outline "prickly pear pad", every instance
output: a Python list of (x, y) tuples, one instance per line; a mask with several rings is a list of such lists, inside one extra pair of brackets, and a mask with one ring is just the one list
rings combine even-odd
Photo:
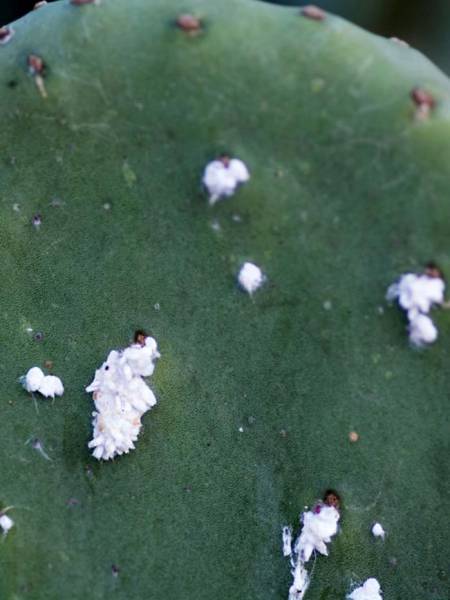
[[(176, 599), (277, 600), (284, 597), (292, 581), (280, 548), (280, 529), (331, 486), (343, 496), (342, 531), (335, 537), (328, 558), (318, 559), (306, 599), (344, 598), (354, 584), (376, 576), (387, 599), (446, 597), (449, 526), (438, 518), (448, 499), (447, 483), (450, 313), (435, 311), (439, 340), (425, 351), (413, 351), (405, 341), (405, 324), (397, 308), (385, 305), (384, 291), (400, 272), (417, 271), (428, 260), (435, 260), (449, 277), (450, 86), (446, 77), (417, 52), (371, 35), (329, 14), (320, 22), (300, 16), (299, 11), (246, 0), (104, 0), (98, 5), (48, 4), (12, 25), (16, 35), (0, 49), (1, 186), (0, 251), (2, 356), (0, 386), (0, 507), (14, 505), (14, 526), (0, 546), (0, 598)], [(151, 379), (159, 409), (144, 417), (138, 450), (111, 463), (98, 463), (89, 454), (91, 399), (84, 391), (107, 349), (122, 347), (134, 329), (145, 328), (158, 340), (163, 358)], [(223, 153), (242, 159), (252, 177), (233, 197), (210, 208), (200, 183), (205, 164)], [(39, 412), (16, 380), (32, 365), (43, 366), (51, 360), (67, 391), (58, 401), (39, 404)], [(247, 260), (263, 267), (269, 281), (251, 299), (236, 286), (236, 273)], [(411, 91), (420, 85), (437, 100), (425, 120), (418, 121)], [(202, 29), (194, 36), (176, 26), (177, 17), (188, 12), (201, 19)], [(45, 99), (27, 65), (30, 54), (42, 58)], [(373, 539), (369, 527), (379, 520), (389, 533), (383, 543)], [(50, 461), (25, 441), (38, 438)], [(349, 431), (358, 431), (359, 442), (349, 443)], [(31, 223), (35, 214), (42, 215), (39, 228)], [(45, 334), (38, 343), (30, 329)]]

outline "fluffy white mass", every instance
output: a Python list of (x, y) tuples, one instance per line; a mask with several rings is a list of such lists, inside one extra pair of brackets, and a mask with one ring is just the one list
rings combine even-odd
[(398, 300), (399, 306), (406, 311), (409, 322), (408, 330), (410, 342), (414, 345), (419, 347), (424, 345), (433, 343), (438, 338), (438, 331), (428, 314), (434, 305), (441, 305), (444, 301), (445, 283), (442, 278), (424, 273), (420, 275), (408, 273), (401, 276), (398, 282), (394, 283), (389, 287), (385, 298), (389, 301)]
[(236, 158), (230, 159), (224, 157), (223, 159), (210, 162), (206, 167), (203, 176), (202, 182), (209, 194), (209, 201), (211, 205), (218, 201), (219, 199), (232, 196), (239, 185), (244, 183), (250, 179), (250, 174), (244, 162)]
[(400, 307), (407, 311), (410, 321), (419, 313), (428, 314), (433, 304), (442, 304), (444, 300), (445, 283), (440, 277), (431, 277), (426, 274), (417, 275), (409, 273), (401, 276), (398, 282), (391, 285), (388, 289), (386, 298), (390, 301), (397, 299)]
[(326, 545), (337, 532), (340, 515), (337, 509), (332, 506), (318, 504), (313, 510), (304, 512), (302, 517), (303, 525), (302, 531), (295, 544), (295, 551), (299, 556), (303, 562), (308, 562), (314, 550), (326, 556), (328, 555), (328, 550)]
[(377, 523), (374, 524), (371, 531), (372, 531), (372, 535), (375, 537), (381, 537), (383, 540), (385, 536), (385, 532), (381, 524), (377, 522)]
[(305, 565), (309, 560), (314, 550), (324, 555), (328, 555), (328, 550), (326, 544), (330, 542), (333, 535), (337, 533), (340, 516), (339, 511), (334, 507), (319, 501), (312, 510), (303, 512), (301, 520), (303, 525), (301, 532), (294, 545), (293, 558), (292, 554), (292, 529), (286, 526), (282, 528), (283, 556), (291, 556), (293, 582), (289, 590), (289, 600), (302, 600), (310, 583), (310, 578)]
[(369, 578), (362, 586), (354, 590), (351, 594), (347, 596), (350, 600), (382, 600), (382, 594), (379, 582), (374, 578)]
[(64, 388), (61, 379), (52, 375), (44, 375), (43, 371), (38, 367), (32, 367), (22, 379), (21, 379), (23, 387), (30, 393), (37, 392), (44, 396), (53, 398), (56, 396), (62, 396), (64, 392)]
[(134, 449), (134, 443), (137, 439), (141, 428), (141, 416), (153, 407), (157, 401), (152, 391), (142, 378), (153, 374), (156, 359), (160, 357), (156, 342), (152, 337), (146, 337), (143, 344), (136, 343), (122, 351), (113, 350), (109, 354), (106, 361), (96, 372), (93, 382), (86, 388), (86, 392), (92, 392), (96, 409), (93, 413), (93, 439), (87, 446), (93, 449), (93, 455), (98, 459), (108, 460)]
[(10, 529), (14, 526), (14, 522), (10, 517), (5, 514), (0, 513), (0, 527), (2, 530), (4, 535), (6, 535)]
[(291, 572), (293, 577), (293, 582), (289, 590), (289, 600), (301, 600), (303, 599), (309, 585), (310, 581), (308, 573), (303, 563), (299, 560)]
[(435, 342), (438, 336), (438, 331), (430, 317), (423, 314), (418, 314), (411, 319), (408, 327), (410, 343), (418, 347)]
[(251, 295), (253, 293), (264, 283), (265, 277), (260, 268), (254, 264), (247, 261), (241, 268), (238, 277), (238, 281), (241, 287), (247, 292)]

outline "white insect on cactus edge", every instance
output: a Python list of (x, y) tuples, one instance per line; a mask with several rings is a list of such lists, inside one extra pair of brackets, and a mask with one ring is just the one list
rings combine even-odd
[(156, 399), (152, 391), (142, 378), (152, 375), (155, 367), (155, 362), (160, 356), (155, 339), (138, 330), (135, 335), (135, 343), (121, 352), (114, 350), (109, 353), (106, 361), (96, 372), (93, 382), (86, 388), (86, 392), (92, 392), (96, 409), (93, 413), (93, 439), (87, 446), (93, 449), (94, 458), (108, 460), (134, 449), (134, 443), (137, 439), (141, 428), (141, 417), (156, 404)]
[(220, 158), (209, 163), (206, 167), (203, 175), (202, 182), (209, 194), (209, 203), (212, 205), (222, 198), (230, 197), (234, 194), (238, 186), (246, 182), (250, 179), (250, 175), (246, 165), (243, 161), (223, 155)]

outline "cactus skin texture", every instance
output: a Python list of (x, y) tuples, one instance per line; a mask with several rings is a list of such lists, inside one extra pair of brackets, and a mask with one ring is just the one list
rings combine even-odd
[[(15, 38), (0, 48), (1, 184), (1, 432), (0, 509), (10, 504), (15, 526), (0, 546), (0, 597), (8, 600), (45, 599), (253, 600), (286, 598), (291, 579), (281, 548), (281, 525), (297, 522), (299, 512), (332, 486), (343, 496), (342, 533), (332, 542), (329, 558), (318, 558), (307, 599), (344, 598), (355, 578), (377, 577), (387, 598), (417, 600), (446, 597), (449, 522), (441, 519), (448, 503), (448, 419), (450, 312), (435, 313), (440, 339), (422, 353), (408, 347), (402, 314), (384, 304), (385, 289), (401, 273), (433, 258), (450, 277), (449, 230), (450, 85), (446, 77), (418, 52), (367, 33), (330, 14), (321, 23), (299, 16), (299, 10), (245, 0), (105, 0), (99, 5), (74, 6), (65, 1), (44, 6), (14, 24)], [(146, 418), (136, 451), (111, 463), (97, 463), (88, 452), (93, 404), (83, 390), (109, 349), (127, 346), (135, 328), (144, 328), (157, 339), (162, 355), (151, 382), (160, 403)], [(204, 165), (224, 151), (247, 162), (253, 178), (231, 198), (210, 208), (199, 184)], [(67, 391), (61, 399), (33, 402), (16, 381), (30, 366), (52, 362)], [(237, 288), (235, 275), (246, 260), (260, 265), (269, 280), (251, 299)], [(417, 121), (410, 91), (420, 85), (436, 98), (428, 117)], [(202, 31), (193, 36), (174, 25), (178, 16), (188, 12), (202, 20)], [(30, 54), (43, 58), (45, 99), (26, 63)], [(369, 528), (379, 520), (389, 533), (384, 543), (373, 543)], [(33, 228), (31, 218), (40, 212), (42, 225)], [(360, 435), (357, 444), (347, 440), (353, 429)]]

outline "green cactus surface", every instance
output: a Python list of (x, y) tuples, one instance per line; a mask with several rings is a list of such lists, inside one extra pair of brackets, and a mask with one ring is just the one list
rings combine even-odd
[[(450, 584), (448, 543), (450, 344), (450, 312), (433, 313), (440, 335), (435, 345), (419, 351), (409, 347), (404, 316), (384, 301), (386, 288), (401, 274), (433, 258), (450, 277), (450, 82), (417, 51), (367, 33), (330, 13), (321, 22), (301, 16), (300, 11), (250, 0), (108, 0), (76, 7), (65, 0), (44, 6), (11, 25), (16, 35), (0, 48), (1, 212), (0, 510), (8, 505), (15, 525), (0, 542), (0, 599), (5, 600), (180, 600), (285, 600), (291, 581), (289, 563), (281, 553), (281, 526), (298, 524), (299, 514), (332, 486), (343, 496), (341, 530), (330, 545), (330, 556), (317, 558), (306, 600), (339, 600), (369, 576), (379, 579), (386, 600), (445, 600)], [(90, 453), (92, 398), (84, 390), (110, 349), (127, 346), (136, 328), (145, 328), (157, 339), (162, 355), (149, 382), (159, 403), (146, 417), (136, 450), (111, 462), (97, 462)], [(232, 197), (210, 207), (200, 181), (205, 164), (223, 152), (244, 160), (252, 179)], [(34, 364), (61, 377), (67, 390), (62, 398), (33, 400), (17, 381)], [(236, 273), (248, 259), (263, 268), (268, 282), (251, 297), (236, 287)], [(422, 120), (410, 92), (419, 85), (436, 101)], [(188, 33), (174, 24), (183, 12), (201, 18), (201, 31)], [(376, 520), (388, 531), (385, 541), (374, 540), (369, 530)], [(29, 69), (30, 54), (43, 59), (43, 69)], [(348, 441), (351, 430), (360, 434), (356, 444)], [(31, 225), (39, 212), (42, 225)]]

